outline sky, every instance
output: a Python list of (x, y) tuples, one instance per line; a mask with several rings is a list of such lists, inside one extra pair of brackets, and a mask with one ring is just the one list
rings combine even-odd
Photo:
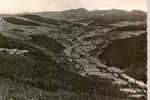
[(51, 11), (59, 11), (71, 9), (81, 8), (85, 8), (89, 10), (97, 10), (112, 9), (116, 9), (131, 10), (141, 10), (145, 11), (147, 10), (146, 5), (147, 5), (146, 2), (148, 1), (144, 0), (0, 0), (0, 13), (15, 13), (30, 12), (34, 12)]

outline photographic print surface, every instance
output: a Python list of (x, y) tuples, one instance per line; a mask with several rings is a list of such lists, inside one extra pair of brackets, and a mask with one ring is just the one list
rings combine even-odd
[(4, 0), (0, 5), (0, 100), (147, 100), (147, 23), (146, 0), (72, 0)]

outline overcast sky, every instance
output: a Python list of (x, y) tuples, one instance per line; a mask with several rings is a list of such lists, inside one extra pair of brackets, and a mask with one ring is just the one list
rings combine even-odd
[(32, 12), (49, 11), (57, 11), (70, 9), (81, 8), (86, 8), (90, 10), (99, 9), (99, 10), (104, 9), (111, 9), (113, 8), (118, 9), (133, 10), (135, 9), (142, 10), (146, 11), (146, 0), (0, 0), (0, 13), (13, 13), (28, 12)]

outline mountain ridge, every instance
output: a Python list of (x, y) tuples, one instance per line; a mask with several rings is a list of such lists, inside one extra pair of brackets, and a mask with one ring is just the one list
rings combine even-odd
[[(37, 12), (25, 13), (22, 15), (27, 14), (32, 14), (30, 13), (37, 15), (39, 15), (43, 17), (50, 18), (58, 19), (63, 20), (61, 19), (66, 20), (71, 20), (70, 16), (71, 17), (73, 17), (72, 19), (87, 18), (95, 17), (97, 16), (101, 16), (98, 14), (104, 15), (102, 14), (106, 14), (106, 15), (115, 13), (118, 14), (116, 13), (122, 14), (127, 13), (125, 14), (130, 13), (132, 13), (132, 11), (119, 10), (119, 9), (102, 10), (94, 10), (90, 11), (84, 8), (77, 8), (79, 9), (74, 9), (61, 11), (51, 12), (48, 11), (44, 12)], [(142, 12), (142, 14), (146, 14), (146, 12), (139, 10), (133, 10), (133, 11), (137, 11), (136, 12), (141, 14)]]

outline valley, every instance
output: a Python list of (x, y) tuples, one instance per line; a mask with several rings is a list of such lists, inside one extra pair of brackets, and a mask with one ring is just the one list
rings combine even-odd
[[(146, 100), (147, 94), (147, 55), (147, 33), (146, 12), (136, 10), (131, 12), (113, 9), (104, 11), (91, 11), (82, 8), (59, 12), (50, 12), (32, 13), (28, 13), (13, 15), (0, 15), (0, 90), (1, 88), (0, 97), (4, 100), (51, 100), (49, 96), (78, 96), (82, 95), (107, 97), (113, 100), (119, 98), (118, 100)], [(75, 100), (73, 99), (66, 99), (69, 100)]]

